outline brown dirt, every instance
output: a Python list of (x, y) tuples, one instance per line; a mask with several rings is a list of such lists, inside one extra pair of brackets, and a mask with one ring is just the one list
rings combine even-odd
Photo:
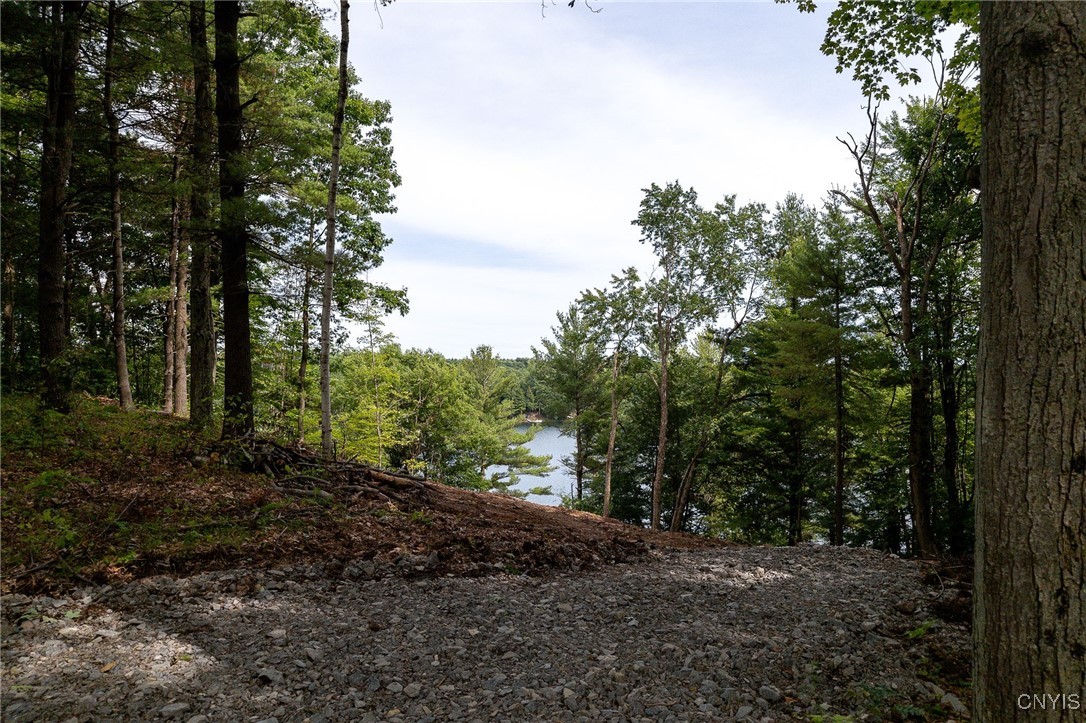
[(4, 492), (2, 590), (27, 593), (55, 591), (76, 585), (122, 581), (163, 573), (181, 575), (216, 569), (314, 564), (333, 576), (356, 570), (363, 560), (362, 575), (481, 575), (503, 572), (538, 574), (557, 569), (576, 569), (635, 558), (654, 547), (705, 548), (724, 544), (690, 535), (649, 531), (583, 512), (547, 507), (502, 495), (469, 491), (351, 464), (323, 465), (316, 458), (265, 441), (226, 446), (195, 438), (180, 420), (147, 411), (127, 416), (87, 399), (42, 445), (9, 443), (12, 424), (5, 413), (5, 445), (2, 474)]

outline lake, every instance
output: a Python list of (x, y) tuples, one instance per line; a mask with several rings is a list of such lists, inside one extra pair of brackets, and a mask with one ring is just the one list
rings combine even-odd
[(574, 441), (572, 437), (561, 436), (559, 427), (548, 425), (520, 425), (517, 431), (524, 431), (530, 426), (534, 426), (536, 430), (535, 438), (526, 445), (534, 455), (551, 455), (551, 464), (558, 468), (544, 477), (538, 476), (523, 475), (511, 489), (526, 491), (535, 487), (550, 486), (555, 495), (528, 495), (526, 499), (539, 504), (557, 506), (561, 504), (560, 493), (571, 495), (575, 479), (561, 464), (561, 457), (573, 455)]

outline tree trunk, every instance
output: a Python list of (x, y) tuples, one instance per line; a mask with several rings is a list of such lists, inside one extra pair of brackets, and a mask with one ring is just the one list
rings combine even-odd
[[(1086, 3), (1002, 3), (990, 2), (980, 5), (983, 223), (981, 313), (978, 377), (974, 653), (975, 721), (1081, 720), (1086, 671), (1086, 321), (1086, 104)], [(1063, 696), (1041, 714), (1031, 696)]]
[(604, 519), (610, 517), (612, 472), (617, 431), (618, 415), (618, 403), (617, 386), (619, 367), (619, 351), (617, 347), (613, 354), (612, 363), (611, 386), (610, 394), (611, 410), (609, 434), (605, 465), (603, 512)]
[[(908, 456), (910, 497), (914, 531), (920, 554), (925, 557), (933, 557), (939, 554), (932, 529), (930, 495), (932, 477), (930, 388), (924, 370), (924, 361), (915, 333), (911, 279), (909, 272), (905, 271), (901, 278), (901, 336), (909, 367), (910, 401), (909, 436)], [(902, 254), (904, 268), (909, 269), (907, 256)]]
[(945, 303), (936, 302), (940, 317), (938, 327), (939, 359), (937, 365), (941, 411), (944, 422), (945, 437), (943, 450), (942, 475), (947, 500), (948, 546), (950, 554), (958, 556), (966, 553), (966, 513), (957, 464), (960, 441), (958, 419), (961, 403), (956, 376), (956, 367), (953, 349), (953, 313), (952, 292), (948, 291)]
[(253, 390), (249, 304), (246, 212), (244, 196), (246, 179), (242, 143), (242, 109), (239, 96), (238, 24), (240, 16), (240, 3), (236, 0), (215, 2), (215, 26), (216, 112), (219, 127), (220, 199), (219, 241), (222, 262), (225, 374), (223, 437), (227, 438), (244, 436), (254, 431)]
[(304, 263), (304, 278), (301, 314), (301, 344), (300, 361), (297, 380), (298, 392), (297, 409), (298, 407), (297, 440), (299, 445), (304, 444), (305, 438), (305, 430), (304, 421), (306, 406), (306, 380), (309, 352), (310, 314), (310, 300), (312, 281), (312, 271), (309, 264), (309, 250), (315, 246), (315, 220), (311, 220), (309, 231), (309, 242)]
[(117, 30), (117, 2), (110, 0), (105, 32), (105, 70), (103, 81), (102, 105), (105, 113), (105, 122), (109, 129), (109, 156), (108, 160), (110, 183), (110, 215), (112, 222), (113, 254), (113, 357), (117, 375), (117, 397), (121, 403), (121, 408), (127, 411), (133, 408), (131, 385), (128, 381), (128, 352), (125, 343), (125, 257), (121, 234), (121, 174), (117, 165), (119, 152), (121, 148), (121, 129), (113, 103), (113, 80), (117, 72), (115, 50)]
[(191, 363), (190, 422), (196, 429), (207, 429), (212, 423), (216, 348), (211, 299), (211, 203), (212, 143), (211, 68), (207, 42), (207, 18), (205, 0), (194, 0), (190, 4), (189, 32), (193, 63), (194, 99), (192, 149), (192, 189), (190, 199), (191, 278), (190, 295), (191, 333)]
[(188, 404), (187, 354), (188, 350), (188, 263), (189, 235), (187, 231), (190, 221), (187, 206), (182, 199), (184, 221), (181, 225), (178, 248), (176, 294), (174, 317), (174, 335), (173, 339), (174, 349), (174, 413), (178, 416), (186, 416)]
[[(702, 430), (698, 443), (686, 467), (676, 495), (669, 531), (678, 532), (682, 530), (690, 493), (692, 489), (697, 466), (710, 441), (710, 429), (707, 425)], [(728, 336), (725, 340), (721, 345), (713, 394), (710, 403), (710, 408), (714, 411), (719, 411), (718, 408), (728, 348)]]
[(340, 0), (341, 37), (339, 59), (339, 80), (337, 104), (333, 121), (332, 153), (326, 219), (326, 239), (325, 262), (322, 297), (321, 342), (320, 365), (322, 454), (327, 458), (331, 458), (334, 452), (332, 442), (331, 425), (330, 372), (330, 322), (336, 238), (336, 203), (344, 111), (347, 94), (347, 56), (349, 40), (348, 0)]
[(790, 452), (791, 460), (791, 469), (788, 476), (788, 513), (789, 519), (788, 523), (787, 542), (788, 546), (794, 546), (802, 542), (802, 528), (805, 506), (806, 470), (803, 464), (803, 428), (798, 416), (794, 416), (790, 422), (790, 436), (792, 444)]
[(175, 343), (178, 301), (178, 266), (181, 220), (178, 186), (180, 175), (180, 156), (175, 152), (172, 161), (171, 183), (173, 190), (171, 201), (171, 217), (170, 246), (168, 258), (168, 294), (165, 307), (164, 344), (164, 376), (163, 411), (168, 414), (173, 414), (175, 410), (175, 379), (176, 347)]
[(59, 411), (68, 412), (71, 381), (64, 356), (68, 343), (67, 331), (65, 217), (68, 212), (67, 185), (72, 162), (73, 138), (76, 104), (75, 89), (80, 45), (79, 26), (87, 2), (53, 2), (51, 6), (54, 38), (50, 52), (45, 62), (47, 79), (46, 104), (42, 143), (39, 230), (38, 313), (41, 374), (43, 383), (42, 400), (46, 407)]
[(583, 483), (585, 467), (586, 452), (584, 448), (585, 443), (581, 419), (581, 415), (584, 411), (580, 409), (580, 401), (579, 399), (574, 409), (575, 419), (575, 468), (576, 496), (578, 503), (583, 502)]
[(834, 492), (833, 527), (830, 544), (838, 546), (843, 545), (844, 521), (844, 485), (845, 451), (844, 416), (845, 412), (844, 399), (843, 376), (841, 292), (839, 283), (835, 288), (834, 311), (834, 392), (835, 414), (835, 475)]
[(661, 518), (661, 490), (664, 475), (666, 456), (668, 413), (668, 371), (669, 355), (668, 340), (670, 336), (670, 329), (661, 328), (660, 343), (660, 360), (661, 364), (659, 386), (659, 397), (660, 411), (657, 454), (651, 493), (651, 513), (650, 528), (654, 530), (659, 529)]

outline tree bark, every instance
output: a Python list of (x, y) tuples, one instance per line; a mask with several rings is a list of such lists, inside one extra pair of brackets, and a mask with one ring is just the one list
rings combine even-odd
[(173, 189), (171, 203), (170, 243), (168, 259), (168, 294), (165, 306), (164, 345), (163, 411), (168, 414), (175, 413), (175, 381), (176, 347), (175, 343), (178, 301), (178, 265), (181, 230), (181, 214), (178, 190), (181, 162), (180, 156), (175, 151), (172, 162), (171, 185)]
[(958, 418), (961, 406), (960, 391), (958, 387), (953, 346), (954, 325), (952, 291), (948, 290), (945, 300), (935, 300), (939, 315), (937, 330), (937, 338), (939, 357), (937, 366), (941, 412), (944, 422), (944, 439), (942, 466), (942, 475), (947, 501), (948, 548), (951, 555), (958, 556), (966, 553), (966, 512), (962, 487), (959, 477), (957, 464), (960, 441)]
[(348, 0), (340, 0), (341, 37), (339, 57), (338, 92), (337, 104), (333, 121), (332, 151), (326, 219), (326, 239), (325, 262), (322, 297), (321, 340), (320, 366), (322, 453), (327, 458), (332, 458), (334, 451), (331, 432), (330, 363), (330, 323), (336, 239), (336, 203), (342, 136), (342, 127), (347, 91), (347, 55), (349, 43)]
[(72, 162), (73, 138), (76, 105), (75, 90), (80, 46), (79, 25), (87, 2), (52, 2), (51, 7), (54, 38), (50, 52), (45, 61), (47, 81), (46, 106), (42, 143), (39, 231), (38, 314), (43, 403), (49, 408), (64, 412), (69, 410), (70, 375), (63, 356), (68, 347), (66, 288), (66, 235), (65, 222), (68, 209), (67, 186)]
[(189, 4), (190, 16), (189, 22), (190, 44), (193, 61), (194, 100), (191, 156), (192, 166), (192, 189), (190, 199), (191, 282), (190, 289), (191, 341), (190, 422), (196, 429), (208, 429), (212, 421), (215, 381), (216, 347), (211, 298), (212, 251), (211, 246), (211, 207), (212, 139), (213, 119), (211, 103), (211, 65), (207, 42), (207, 18), (205, 0), (194, 0)]
[(844, 544), (844, 511), (845, 441), (844, 417), (845, 413), (843, 375), (841, 290), (838, 282), (835, 286), (834, 309), (834, 380), (835, 428), (835, 469), (833, 523), (831, 538), (831, 544), (839, 546)]
[(110, 215), (112, 223), (113, 257), (113, 357), (117, 375), (117, 397), (121, 403), (121, 408), (127, 411), (133, 409), (131, 385), (128, 380), (128, 352), (125, 343), (125, 261), (124, 246), (121, 236), (121, 171), (118, 167), (118, 155), (121, 150), (121, 128), (113, 102), (113, 82), (116, 72), (117, 2), (110, 0), (105, 31), (105, 71), (103, 78), (102, 106), (105, 113), (105, 122), (109, 129), (109, 155), (108, 160), (110, 184)]
[(612, 362), (611, 387), (610, 396), (611, 410), (609, 434), (605, 465), (603, 513), (604, 518), (610, 518), (612, 471), (617, 432), (618, 416), (618, 403), (617, 386), (619, 367), (619, 351), (616, 347), (613, 355)]
[(297, 380), (298, 394), (297, 406), (298, 410), (297, 431), (297, 441), (299, 445), (304, 444), (305, 438), (305, 428), (304, 421), (306, 406), (306, 380), (309, 352), (310, 316), (310, 299), (312, 283), (312, 271), (309, 264), (310, 251), (315, 245), (315, 220), (311, 220), (309, 231), (309, 242), (304, 262), (304, 280), (302, 297), (301, 320), (301, 344), (300, 361)]
[(911, 508), (914, 532), (920, 554), (925, 557), (935, 557), (938, 553), (931, 521), (931, 491), (933, 475), (933, 459), (931, 451), (931, 414), (930, 387), (919, 340), (915, 338), (915, 321), (913, 317), (913, 298), (910, 267), (911, 247), (909, 254), (902, 253), (903, 266), (906, 270), (900, 277), (901, 337), (909, 366), (910, 402), (908, 460)]
[(219, 130), (220, 200), (219, 240), (222, 265), (225, 372), (223, 438), (242, 437), (254, 430), (250, 316), (249, 303), (246, 207), (244, 198), (246, 179), (242, 132), (242, 109), (239, 96), (239, 76), (238, 25), (240, 17), (240, 3), (236, 0), (224, 0), (215, 3), (215, 28), (216, 112)]
[(173, 342), (174, 348), (174, 380), (173, 384), (174, 396), (174, 413), (178, 416), (186, 416), (188, 404), (188, 378), (187, 363), (188, 341), (188, 257), (190, 242), (188, 229), (190, 222), (188, 206), (182, 198), (182, 209), (183, 221), (181, 225), (178, 246)]
[(660, 326), (660, 360), (661, 364), (659, 386), (659, 399), (660, 411), (658, 435), (658, 445), (651, 494), (651, 512), (650, 529), (659, 529), (661, 520), (661, 493), (665, 467), (667, 438), (669, 381), (668, 376), (670, 326), (666, 327), (661, 321)]
[[(981, 320), (978, 374), (974, 652), (975, 721), (1081, 720), (1086, 676), (1086, 340), (1086, 104), (1086, 3), (985, 3), (981, 4), (982, 240)], [(1063, 700), (1042, 713), (1027, 695), (1063, 696)], [(1075, 695), (1074, 709), (1065, 703)]]

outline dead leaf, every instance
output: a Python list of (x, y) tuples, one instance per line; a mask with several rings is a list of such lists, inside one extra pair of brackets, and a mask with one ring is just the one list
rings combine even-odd
[(110, 671), (117, 665), (117, 661), (112, 661), (104, 665), (99, 672), (106, 673)]

